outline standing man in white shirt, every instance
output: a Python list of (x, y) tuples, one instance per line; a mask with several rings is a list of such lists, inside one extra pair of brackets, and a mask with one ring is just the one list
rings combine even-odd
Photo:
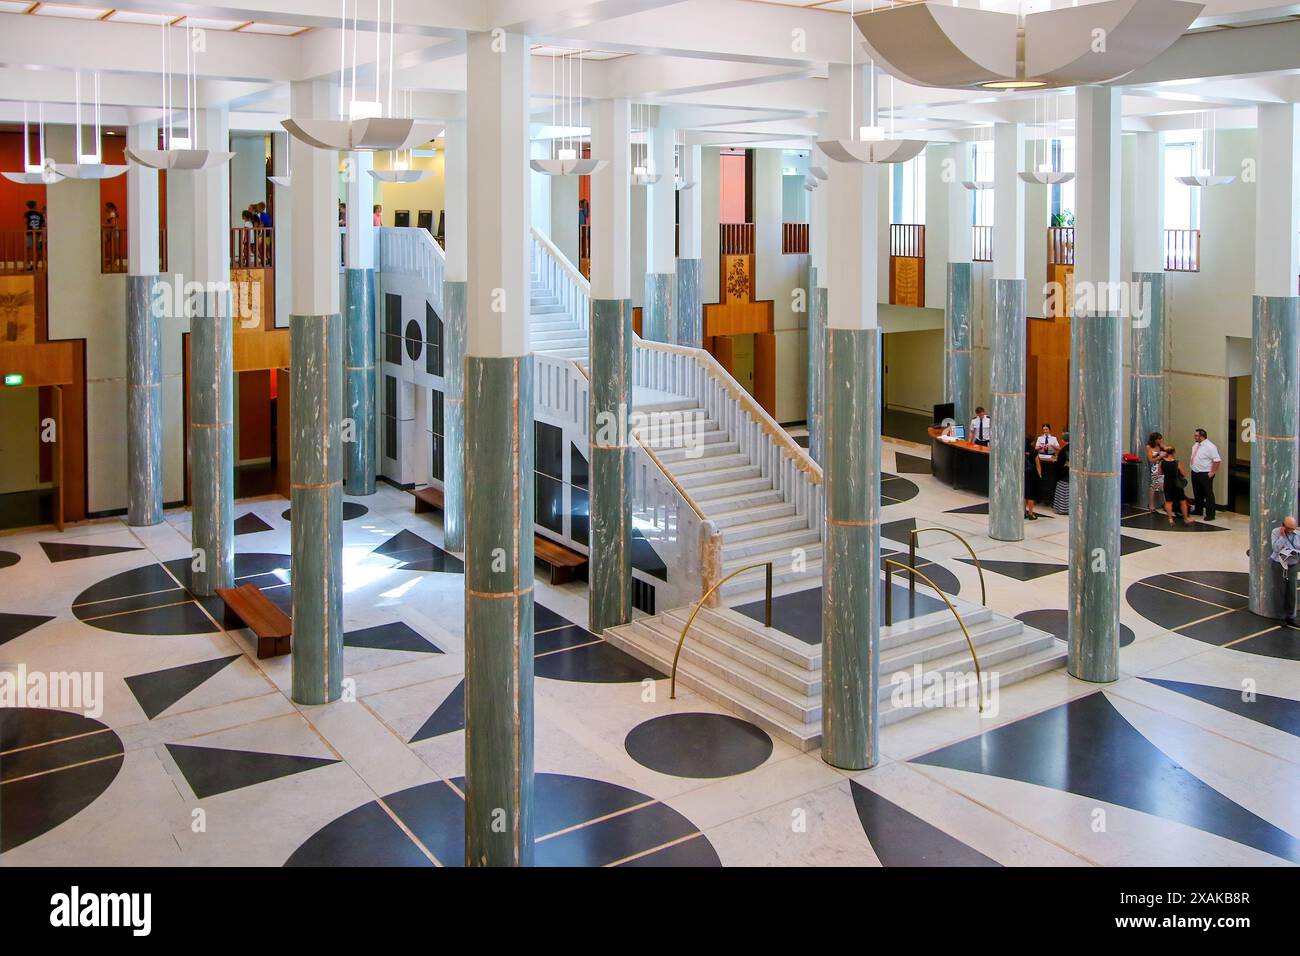
[(991, 420), (983, 406), (978, 406), (975, 410), (975, 417), (971, 420), (968, 432), (969, 439), (975, 444), (981, 446), (986, 446), (990, 445), (991, 425)]
[(1215, 444), (1208, 439), (1208, 433), (1203, 429), (1197, 429), (1194, 434), (1194, 441), (1188, 463), (1191, 473), (1191, 480), (1193, 491), (1193, 508), (1191, 513), (1195, 515), (1203, 515), (1208, 522), (1215, 519), (1215, 503), (1213, 487), (1213, 480), (1221, 464), (1220, 454)]

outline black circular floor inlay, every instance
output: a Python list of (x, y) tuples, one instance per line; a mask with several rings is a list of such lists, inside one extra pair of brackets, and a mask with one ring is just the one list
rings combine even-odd
[(4, 753), (4, 793), (0, 805), (0, 853), (6, 852), (55, 828), (86, 808), (110, 786), (122, 766), (124, 750), (120, 737), (101, 722), (75, 713), (40, 708), (0, 707), (0, 753)]
[(419, 324), (414, 320), (409, 320), (405, 329), (405, 346), (407, 354), (412, 361), (418, 361), (423, 347), (423, 336)]
[[(1068, 640), (1068, 612), (1064, 609), (1034, 609), (1017, 615), (1016, 619), (1031, 627), (1050, 633), (1055, 637), (1063, 641)], [(1126, 625), (1120, 624), (1120, 647), (1128, 646), (1135, 641), (1135, 633)]]
[(1300, 631), (1287, 626), (1280, 620), (1256, 615), (1249, 610), (1249, 577), (1245, 572), (1190, 570), (1149, 576), (1131, 585), (1125, 595), (1129, 605), (1146, 619), (1179, 635), (1240, 652), (1290, 660), (1300, 660)]
[(886, 506), (913, 499), (919, 492), (919, 488), (915, 483), (908, 479), (888, 473), (882, 473), (880, 494), (882, 506)]
[(16, 553), (8, 551), (0, 551), (0, 569), (2, 569), (17, 564), (21, 557)]
[[(344, 500), (342, 503), (342, 520), (346, 521), (361, 517), (368, 513), (368, 507), (355, 502)], [(286, 509), (281, 516), (285, 521), (291, 521), (291, 509)]]
[[(535, 774), (533, 808), (536, 866), (603, 866), (618, 863), (641, 866), (720, 866), (720, 861), (711, 844), (685, 816), (643, 793), (595, 779), (550, 773)], [(285, 866), (433, 866), (421, 846), (445, 866), (463, 866), (465, 825), (464, 777), (420, 785), (385, 796), (382, 805), (374, 800), (338, 817), (306, 840), (287, 860)]]
[[(162, 636), (215, 633), (214, 619), (227, 628), (239, 628), (243, 623), (225, 608), (224, 602), (217, 596), (197, 596), (191, 592), (191, 559), (181, 558), (161, 564), (156, 563), (114, 574), (83, 590), (73, 601), (72, 611), (79, 620), (103, 630), (126, 634)], [(236, 584), (251, 583), (260, 588), (269, 600), (291, 613), (290, 555), (268, 553), (237, 553), (234, 562)]]
[(704, 713), (669, 714), (641, 723), (630, 731), (625, 740), (625, 748), (630, 756), (641, 765), (658, 772), (678, 777), (713, 778), (741, 774), (762, 765), (772, 753), (773, 742), (766, 732), (751, 723), (729, 715)]

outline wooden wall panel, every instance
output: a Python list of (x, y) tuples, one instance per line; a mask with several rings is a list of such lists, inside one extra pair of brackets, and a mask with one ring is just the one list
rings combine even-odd
[(1052, 320), (1029, 319), (1027, 323), (1026, 402), (1026, 428), (1029, 435), (1037, 434), (1043, 422), (1050, 422), (1058, 436), (1068, 428), (1070, 367), (1070, 323), (1067, 317)]
[(754, 335), (754, 397), (769, 415), (776, 416), (776, 379), (777, 375), (776, 356), (777, 347), (775, 334), (768, 332)]

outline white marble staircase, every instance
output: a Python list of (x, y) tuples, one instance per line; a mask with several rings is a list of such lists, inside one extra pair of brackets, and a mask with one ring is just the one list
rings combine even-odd
[(529, 332), (532, 351), (575, 360), (585, 367), (587, 363), (588, 349), (588, 332), (538, 276), (533, 276), (530, 297), (530, 315)]
[[(681, 653), (677, 682), (758, 725), (773, 736), (805, 751), (818, 747), (821, 735), (821, 648), (778, 631), (733, 610), (703, 608), (695, 619)], [(965, 681), (974, 674), (969, 648), (957, 622), (946, 608), (882, 630), (879, 703), (881, 724), (886, 725), (937, 706), (976, 705)], [(975, 643), (987, 690), (986, 707), (997, 706), (996, 693), (1009, 685), (1055, 668), (1065, 659), (1065, 645), (1050, 635), (977, 605), (957, 601), (957, 605)], [(604, 640), (667, 675), (690, 608), (680, 608), (604, 631)], [(926, 695), (926, 687), (943, 687)]]

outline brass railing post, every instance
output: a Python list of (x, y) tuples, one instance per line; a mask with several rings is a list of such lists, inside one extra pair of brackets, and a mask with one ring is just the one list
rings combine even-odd
[(773, 565), (771, 561), (766, 564), (765, 583), (765, 627), (772, 628), (772, 623), (773, 576)]
[(887, 559), (885, 565), (885, 597), (884, 601), (885, 611), (885, 626), (892, 626), (892, 569)]
[(675, 651), (670, 678), (670, 699), (675, 699), (675, 690), (676, 676), (680, 655), (688, 632), (700, 610), (709, 601), (710, 597), (728, 581), (738, 575), (766, 565), (768, 586), (766, 612), (765, 611), (766, 626), (771, 627), (771, 596), (772, 562), (768, 561), (749, 565), (733, 571), (710, 586), (694, 606), (682, 631)]
[[(917, 538), (921, 532), (936, 531), (948, 534), (960, 542), (966, 548), (976, 568), (979, 577), (981, 588), (981, 604), (987, 605), (986, 588), (982, 565), (977, 555), (967, 540), (956, 532), (948, 528), (937, 527), (915, 528), (910, 532), (909, 545), (909, 563), (915, 568), (915, 552)], [(914, 592), (915, 576), (912, 580)]]

